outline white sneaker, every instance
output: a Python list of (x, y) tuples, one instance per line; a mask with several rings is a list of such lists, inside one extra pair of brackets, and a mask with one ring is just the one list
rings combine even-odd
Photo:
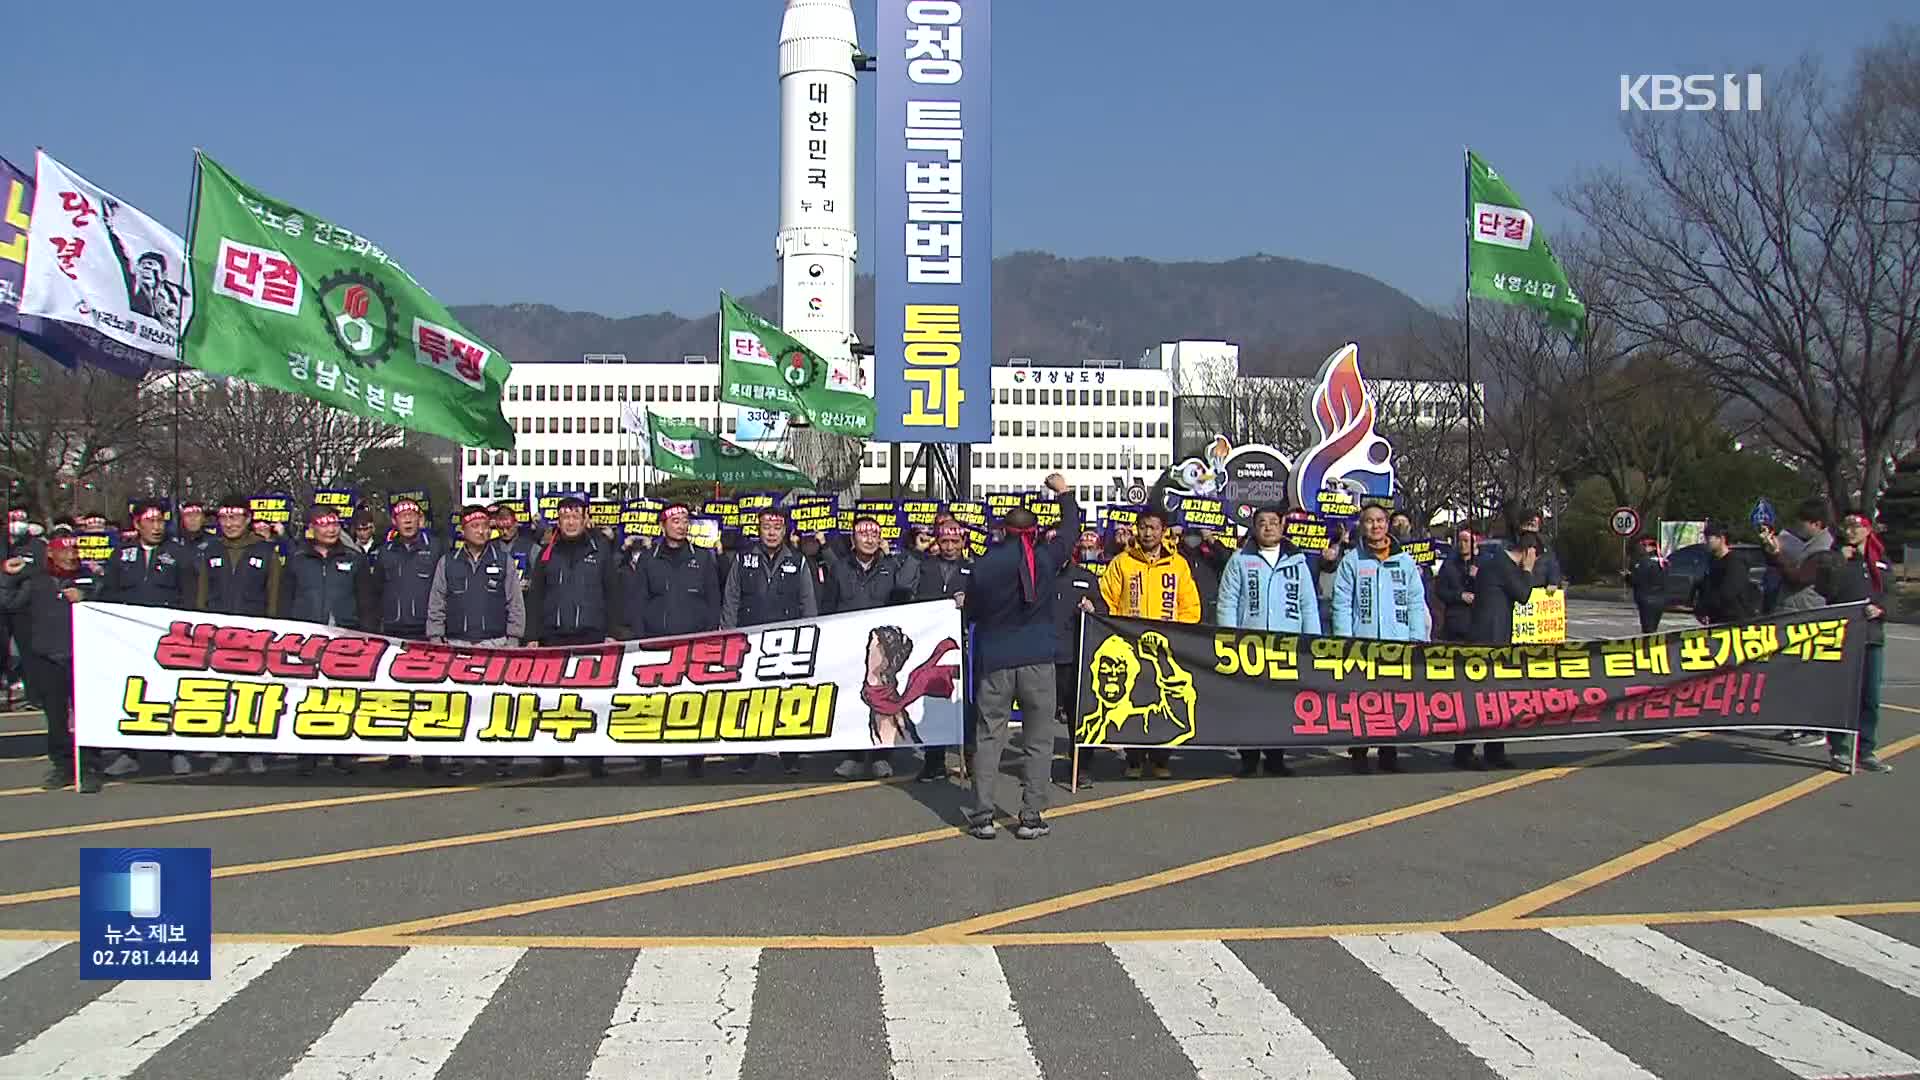
[(248, 771), (252, 774), (257, 775), (265, 774), (268, 770), (265, 758), (261, 755), (249, 755), (246, 762)]
[(208, 769), (209, 775), (223, 775), (231, 771), (233, 764), (233, 758), (229, 755), (222, 754), (215, 757)]
[(855, 777), (861, 769), (860, 763), (852, 759), (848, 759), (841, 762), (834, 770), (834, 775), (847, 779)]
[(190, 759), (184, 754), (175, 753), (171, 757), (171, 770), (174, 775), (189, 775), (192, 771)]
[(890, 763), (884, 759), (880, 759), (873, 762), (871, 766), (871, 773), (874, 778), (883, 779), (891, 777), (894, 771)]
[(104, 773), (109, 776), (118, 777), (137, 773), (140, 769), (140, 765), (133, 755), (126, 753), (122, 753), (104, 769)]

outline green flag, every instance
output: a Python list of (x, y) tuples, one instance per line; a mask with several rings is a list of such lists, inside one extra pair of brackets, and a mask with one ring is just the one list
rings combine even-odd
[(1533, 308), (1544, 314), (1551, 323), (1577, 338), (1585, 331), (1586, 307), (1574, 292), (1543, 233), (1507, 183), (1476, 154), (1467, 151), (1468, 185), (1469, 295)]
[(192, 367), (307, 396), (344, 411), (451, 439), (465, 446), (512, 449), (515, 434), (501, 413), (501, 395), (510, 367), (506, 359), (467, 330), (440, 303), (368, 239), (248, 187), (205, 154), (196, 154), (196, 197), (188, 252), (196, 303), (185, 335), (183, 360)]
[(707, 431), (695, 423), (672, 420), (648, 411), (647, 419), (650, 450), (649, 463), (656, 469), (678, 477), (713, 481), (729, 487), (743, 487), (761, 490), (778, 490), (813, 486), (810, 479), (792, 467), (768, 460)]
[(805, 345), (723, 293), (721, 297), (722, 402), (802, 416), (812, 426), (831, 433), (863, 437), (873, 434), (876, 414), (874, 398), (857, 385), (860, 377), (858, 364), (833, 365)]

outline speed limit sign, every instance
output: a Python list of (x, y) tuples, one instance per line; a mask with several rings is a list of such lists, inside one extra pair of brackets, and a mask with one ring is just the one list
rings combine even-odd
[(1616, 535), (1622, 537), (1628, 537), (1639, 531), (1641, 524), (1640, 514), (1633, 507), (1619, 507), (1612, 514), (1610, 521), (1611, 531)]

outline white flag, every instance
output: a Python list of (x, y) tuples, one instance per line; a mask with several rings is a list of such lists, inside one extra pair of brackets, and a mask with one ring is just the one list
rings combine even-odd
[(191, 312), (184, 244), (180, 237), (145, 214), (74, 173), (42, 151), (36, 155), (36, 184), (21, 313), (90, 328), (128, 347), (169, 362), (176, 359), (178, 334)]
[(622, 427), (627, 434), (644, 435), (647, 431), (644, 412), (640, 405), (630, 402), (622, 405)]

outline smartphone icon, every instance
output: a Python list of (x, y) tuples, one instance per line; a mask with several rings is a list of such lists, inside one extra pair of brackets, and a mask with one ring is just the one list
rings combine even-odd
[(155, 918), (161, 915), (161, 865), (153, 861), (136, 861), (131, 864), (129, 870), (129, 914), (135, 918)]

